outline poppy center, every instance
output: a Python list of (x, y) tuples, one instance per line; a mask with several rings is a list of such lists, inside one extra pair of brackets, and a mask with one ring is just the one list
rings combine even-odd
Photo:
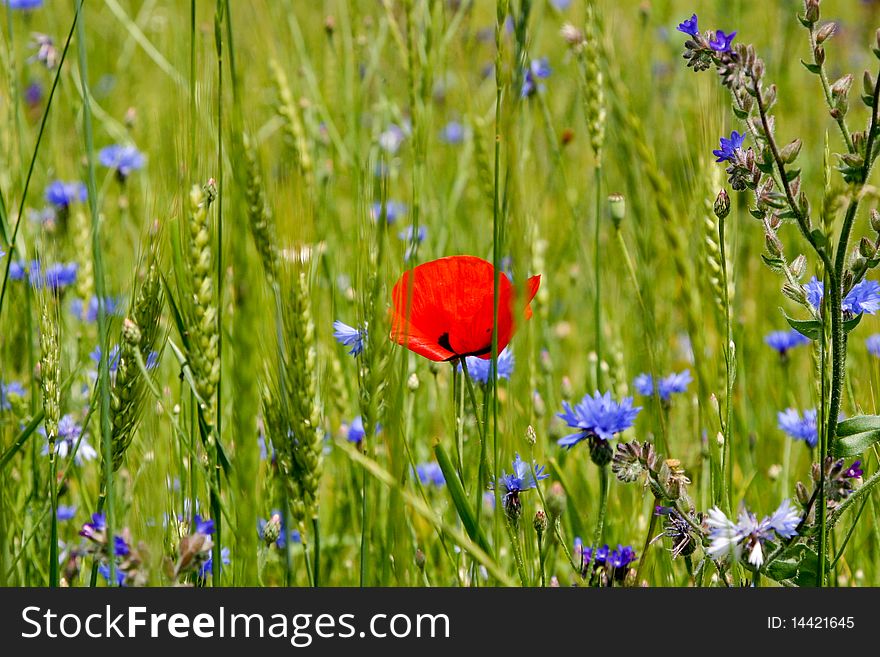
[(491, 352), (491, 339), (488, 345), (477, 350), (464, 353), (458, 353), (451, 345), (449, 332), (445, 332), (437, 340), (438, 345), (455, 355), (445, 360), (450, 361), (471, 356), (482, 356)]

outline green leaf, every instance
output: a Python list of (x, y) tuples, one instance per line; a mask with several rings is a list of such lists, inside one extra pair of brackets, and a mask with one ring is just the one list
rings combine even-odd
[(449, 492), (460, 519), (469, 537), (489, 555), (493, 555), (491, 549), (475, 517), (472, 509), (468, 502), (465, 492), (458, 474), (442, 445), (438, 442), (434, 447), (434, 452), (446, 482), (446, 487)]
[(21, 432), (12, 445), (5, 451), (0, 459), (0, 471), (2, 471), (12, 458), (25, 444), (30, 437), (36, 430), (44, 420), (44, 412), (41, 408), (34, 416), (29, 424), (23, 428)]
[(852, 318), (843, 322), (843, 328), (845, 333), (849, 333), (857, 327), (861, 321), (863, 315), (859, 314)]
[(818, 320), (798, 320), (790, 317), (782, 310), (783, 315), (791, 327), (806, 337), (812, 340), (818, 340), (822, 337), (823, 324)]
[(789, 580), (798, 586), (816, 586), (818, 574), (818, 554), (812, 549), (801, 542), (786, 549), (779, 558), (770, 563), (766, 570), (766, 575), (777, 581)]
[(790, 169), (786, 170), (786, 177), (789, 183), (793, 181), (801, 174), (801, 169), (797, 168), (798, 169)]
[(809, 63), (802, 59), (800, 60), (801, 64), (810, 72), (817, 75), (821, 73), (821, 66), (814, 63)]
[(880, 440), (880, 416), (872, 415), (863, 415), (845, 419), (837, 425), (837, 436), (832, 446), (832, 452), (834, 456), (839, 458), (860, 455)]
[(746, 120), (749, 116), (749, 111), (743, 110), (736, 106), (733, 106), (732, 109), (735, 116), (741, 120)]

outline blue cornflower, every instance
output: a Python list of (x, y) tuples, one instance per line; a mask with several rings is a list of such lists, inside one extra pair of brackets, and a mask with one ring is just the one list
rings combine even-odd
[(765, 343), (779, 353), (783, 357), (787, 356), (787, 352), (799, 346), (810, 343), (810, 339), (794, 329), (786, 331), (774, 331), (765, 336)]
[[(92, 296), (86, 305), (82, 299), (76, 298), (72, 300), (70, 308), (72, 313), (77, 319), (89, 323), (93, 323), (97, 321), (99, 306), (97, 296)], [(105, 311), (108, 315), (114, 315), (119, 309), (119, 300), (112, 297), (105, 297), (104, 303)]]
[[(199, 579), (205, 579), (209, 575), (213, 575), (213, 553), (209, 553), (207, 560), (203, 562), (199, 569), (198, 574)], [(225, 547), (221, 549), (221, 558), (223, 565), (230, 565), (230, 549)]]
[(866, 346), (869, 353), (874, 356), (880, 358), (880, 334), (873, 334), (866, 339)]
[(73, 506), (59, 505), (56, 512), (56, 516), (59, 521), (65, 521), (70, 520), (74, 518), (76, 513), (77, 507)]
[[(108, 370), (111, 375), (115, 374), (117, 372), (120, 360), (120, 349), (118, 345), (114, 345), (111, 349), (108, 356)], [(99, 365), (102, 354), (101, 346), (96, 346), (94, 350), (90, 354), (90, 359), (95, 363), (96, 367)]]
[(457, 121), (449, 121), (443, 128), (440, 133), (440, 139), (443, 143), (456, 145), (463, 143), (465, 136), (465, 129), (464, 125)]
[(730, 52), (732, 42), (737, 33), (736, 31), (726, 34), (721, 30), (716, 30), (715, 36), (709, 40), (709, 46), (718, 53)]
[(521, 90), (521, 97), (526, 98), (532, 96), (543, 88), (539, 80), (548, 78), (552, 72), (547, 58), (541, 58), (536, 60), (532, 60), (529, 66), (525, 71), (523, 84)]
[(571, 4), (571, 0), (551, 0), (551, 4), (559, 11), (564, 11), (568, 9)]
[(105, 167), (114, 169), (121, 180), (125, 180), (133, 171), (141, 169), (144, 165), (145, 161), (144, 155), (135, 147), (131, 145), (123, 145), (115, 144), (105, 147), (99, 151), (99, 162)]
[(817, 412), (814, 408), (804, 411), (803, 416), (794, 408), (789, 408), (784, 411), (780, 411), (777, 416), (779, 428), (792, 438), (798, 440), (803, 440), (811, 447), (815, 447), (818, 441)]
[[(414, 226), (408, 226), (407, 229), (398, 233), (398, 238), (406, 242), (412, 242), (414, 235)], [(419, 243), (423, 242), (426, 238), (427, 234), (427, 228), (424, 226), (419, 226), (417, 233), (415, 233), (416, 242)]]
[[(110, 569), (108, 564), (102, 564), (98, 566), (98, 571), (109, 585), (110, 583)], [(115, 572), (116, 582), (116, 586), (123, 587), (126, 577), (126, 573), (117, 567)]]
[(336, 320), (333, 325), (334, 327), (334, 338), (340, 343), (347, 347), (351, 347), (349, 354), (353, 356), (359, 355), (364, 349), (367, 336), (367, 328), (355, 328), (346, 324), (340, 320)]
[(27, 271), (29, 280), (34, 288), (39, 289), (45, 288), (51, 291), (56, 292), (75, 283), (77, 278), (78, 266), (76, 263), (55, 263), (46, 267), (45, 270), (41, 270), (40, 263), (35, 261), (30, 264)]
[[(30, 274), (28, 274), (31, 264), (21, 261), (14, 261), (10, 263), (9, 274), (9, 279), (15, 281), (21, 281), (25, 279)], [(34, 263), (39, 267), (38, 263)]]
[[(844, 298), (841, 305), (843, 311), (854, 315), (858, 315), (863, 313), (874, 314), (880, 309), (880, 285), (875, 281), (864, 279), (856, 284)], [(824, 294), (824, 283), (813, 276), (804, 288), (808, 301), (813, 308), (818, 309), (821, 305)]]
[(586, 439), (593, 438), (603, 441), (610, 440), (617, 434), (631, 427), (642, 407), (633, 407), (633, 397), (627, 397), (618, 402), (612, 400), (610, 391), (602, 395), (597, 390), (592, 396), (586, 395), (573, 409), (568, 402), (563, 402), (564, 412), (557, 415), (571, 427), (579, 429), (579, 431), (564, 437), (557, 442), (561, 446), (569, 448)]
[(741, 134), (733, 130), (729, 139), (722, 137), (720, 139), (720, 149), (716, 149), (711, 152), (717, 157), (716, 162), (734, 162), (736, 155), (736, 151), (742, 147), (745, 137), (745, 133)]
[(214, 533), (214, 522), (212, 519), (202, 518), (199, 514), (195, 514), (194, 518), (195, 532), (196, 534), (211, 535)]
[(100, 542), (102, 533), (106, 530), (106, 515), (102, 513), (93, 513), (91, 522), (87, 523), (84, 523), (79, 533), (79, 535), (91, 540), (95, 540)]
[[(685, 370), (679, 373), (673, 373), (660, 379), (657, 386), (657, 391), (662, 401), (668, 402), (673, 394), (686, 392), (688, 386), (692, 380), (689, 370)], [(650, 374), (643, 373), (636, 377), (634, 381), (634, 387), (639, 394), (643, 396), (653, 396), (654, 392), (654, 387), (653, 380)]]
[(14, 396), (23, 398), (26, 394), (25, 390), (20, 382), (11, 381), (7, 383), (0, 382), (0, 411), (11, 410), (11, 405), (10, 396)]
[[(467, 356), (466, 361), (470, 378), (474, 381), (486, 385), (489, 380), (492, 367), (492, 359), (487, 360), (474, 356)], [(510, 379), (514, 368), (515, 360), (513, 353), (509, 348), (505, 348), (498, 356), (498, 379)], [(461, 363), (457, 369), (462, 370)]]
[(694, 37), (698, 36), (699, 32), (697, 15), (693, 14), (690, 18), (679, 24), (676, 29), (681, 32)]
[[(64, 459), (72, 452), (78, 440), (79, 444), (74, 459), (75, 465), (82, 465), (86, 462), (94, 460), (98, 455), (96, 451), (88, 442), (86, 438), (79, 439), (82, 433), (82, 427), (77, 423), (72, 415), (66, 414), (59, 421), (55, 445), (55, 452), (58, 457)], [(42, 455), (48, 455), (49, 451), (48, 441), (41, 450)], [(42, 436), (46, 436), (45, 426), (41, 426), (38, 431)]]
[[(505, 508), (516, 508), (519, 503), (518, 494), (537, 487), (537, 482), (548, 478), (549, 474), (544, 473), (545, 468), (533, 461), (531, 465), (523, 461), (517, 452), (512, 465), (513, 469), (511, 475), (503, 471), (500, 480), (500, 488), (503, 493), (502, 500)], [(489, 489), (494, 491), (494, 482), (490, 482)]]
[(420, 482), (424, 485), (432, 485), (439, 488), (445, 485), (445, 478), (438, 463), (434, 462), (426, 462), (417, 465), (415, 470)]
[(706, 521), (709, 531), (710, 544), (708, 554), (717, 560), (730, 555), (738, 561), (744, 549), (748, 554), (748, 562), (756, 567), (760, 567), (764, 562), (763, 546), (766, 541), (774, 538), (774, 533), (782, 538), (790, 538), (796, 535), (801, 518), (799, 513), (787, 499), (782, 502), (774, 513), (758, 521), (756, 516), (743, 507), (735, 523), (731, 520), (717, 507), (710, 509)]
[[(385, 202), (384, 211), (384, 216), (387, 224), (394, 224), (397, 220), (405, 215), (407, 211), (407, 205), (397, 201), (389, 200)], [(371, 205), (370, 212), (370, 216), (373, 221), (378, 221), (383, 215), (383, 206), (381, 202), (376, 202)]]
[(67, 209), (73, 202), (85, 202), (87, 198), (87, 188), (82, 182), (65, 182), (57, 180), (49, 184), (45, 191), (45, 198), (47, 202), (60, 209)]
[(843, 301), (842, 308), (845, 312), (849, 312), (855, 315), (864, 313), (871, 314), (875, 314), (880, 307), (880, 284), (872, 280), (863, 279), (852, 288)]
[(43, 0), (4, 0), (4, 2), (10, 9), (17, 10), (32, 10), (40, 8), (43, 4)]
[(348, 427), (346, 436), (348, 441), (359, 445), (365, 437), (366, 433), (363, 424), (362, 417), (359, 415), (354, 418)]

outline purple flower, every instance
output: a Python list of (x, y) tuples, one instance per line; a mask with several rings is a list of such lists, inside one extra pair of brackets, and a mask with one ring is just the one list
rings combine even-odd
[(271, 512), (269, 521), (262, 518), (258, 520), (258, 534), (260, 539), (264, 541), (266, 526), (270, 521), (278, 523), (279, 531), (278, 537), (274, 543), (278, 548), (284, 548), (288, 537), (292, 543), (301, 543), (301, 536), (299, 531), (294, 529), (287, 532), (285, 518), (281, 511), (276, 509)]
[(370, 212), (370, 216), (373, 221), (377, 221), (384, 216), (385, 221), (389, 224), (394, 224), (397, 220), (405, 215), (408, 207), (404, 204), (393, 200), (387, 200), (383, 208), (383, 203), (376, 202), (371, 205)]
[(869, 353), (874, 356), (880, 358), (880, 334), (873, 334), (866, 339), (866, 346)]
[(354, 418), (348, 427), (347, 432), (347, 440), (352, 443), (359, 444), (364, 440), (366, 433), (363, 424), (362, 417), (359, 415)]
[(55, 263), (47, 267), (42, 277), (41, 282), (48, 290), (57, 291), (76, 282), (78, 267), (77, 263)]
[(617, 549), (611, 551), (607, 559), (607, 563), (613, 568), (617, 570), (621, 569), (625, 569), (636, 560), (636, 554), (631, 546), (623, 546), (619, 544)]
[(415, 470), (420, 482), (424, 485), (432, 485), (439, 488), (445, 485), (445, 478), (438, 463), (434, 462), (426, 462), (417, 465)]
[(347, 347), (352, 347), (348, 353), (352, 356), (356, 356), (363, 352), (367, 336), (367, 332), (366, 328), (355, 328), (346, 324), (340, 320), (336, 320), (333, 325), (334, 327), (334, 337), (338, 342)]
[[(209, 575), (213, 575), (213, 553), (210, 553), (206, 561), (199, 567), (198, 575), (199, 579), (205, 579)], [(221, 558), (223, 565), (228, 565), (230, 562), (230, 549), (225, 547), (221, 551)]]
[(721, 30), (716, 30), (715, 37), (711, 38), (709, 42), (709, 47), (719, 53), (726, 52), (730, 52), (732, 42), (737, 33), (736, 31), (726, 34)]
[(82, 182), (65, 182), (57, 180), (49, 184), (45, 191), (45, 198), (47, 202), (60, 209), (67, 209), (73, 202), (85, 202), (87, 198), (87, 188)]
[(460, 122), (454, 121), (449, 121), (440, 132), (440, 140), (447, 144), (460, 144), (464, 141), (465, 135), (465, 127)]
[(521, 91), (521, 97), (526, 98), (532, 96), (543, 88), (539, 80), (548, 78), (552, 72), (547, 58), (541, 58), (536, 60), (532, 60), (529, 66), (524, 73), (524, 79)]
[(116, 535), (114, 538), (114, 555), (118, 557), (124, 557), (130, 555), (130, 548), (125, 540), (122, 536)]
[(99, 161), (103, 166), (114, 169), (121, 180), (123, 180), (129, 176), (132, 171), (141, 169), (144, 165), (145, 159), (142, 153), (135, 147), (131, 145), (124, 145), (114, 144), (101, 149), (99, 153)]
[(65, 521), (70, 520), (75, 517), (77, 507), (73, 506), (59, 505), (56, 512), (56, 516), (59, 521)]
[(32, 10), (40, 8), (43, 4), (43, 0), (4, 0), (4, 2), (10, 9), (17, 10)]
[[(87, 323), (93, 323), (97, 321), (99, 306), (97, 296), (91, 296), (86, 306), (82, 299), (76, 298), (72, 300), (70, 308), (73, 315), (78, 319)], [(114, 315), (119, 309), (119, 300), (112, 297), (106, 297), (104, 302), (105, 312), (109, 315)]]
[(627, 397), (618, 402), (612, 400), (610, 391), (602, 395), (597, 390), (592, 396), (586, 395), (573, 409), (568, 402), (563, 402), (564, 412), (556, 415), (572, 427), (580, 430), (558, 440), (558, 445), (569, 448), (591, 437), (606, 441), (611, 439), (617, 434), (631, 427), (642, 407), (633, 407), (633, 397)]
[(95, 540), (96, 536), (106, 530), (106, 515), (102, 513), (94, 513), (92, 516), (92, 522), (83, 524), (83, 525), (79, 533), (79, 535), (92, 540)]
[(764, 562), (763, 546), (766, 541), (773, 539), (774, 531), (780, 538), (792, 538), (797, 532), (797, 528), (800, 522), (800, 514), (787, 499), (782, 502), (774, 513), (758, 521), (756, 516), (743, 507), (736, 522), (731, 521), (717, 506), (709, 510), (706, 521), (709, 531), (710, 544), (708, 554), (717, 560), (729, 555), (738, 561), (744, 549), (748, 554), (748, 562), (759, 569)]
[(195, 532), (196, 534), (210, 535), (214, 533), (214, 521), (210, 519), (203, 519), (199, 514), (195, 514), (194, 518)]
[(728, 139), (724, 137), (720, 137), (720, 149), (713, 150), (713, 155), (717, 156), (716, 162), (724, 162), (722, 161), (734, 162), (736, 155), (736, 151), (742, 147), (745, 138), (745, 134), (740, 134), (735, 130), (731, 132), (731, 137)]
[(33, 82), (27, 86), (24, 92), (24, 98), (27, 105), (32, 108), (39, 106), (43, 99), (43, 87), (37, 82)]
[(22, 398), (27, 394), (21, 383), (13, 381), (5, 384), (0, 380), (0, 411), (11, 410), (11, 405), (10, 396), (14, 396)]
[(793, 329), (786, 331), (775, 331), (768, 334), (765, 338), (765, 343), (779, 353), (783, 357), (787, 356), (787, 352), (796, 347), (809, 343), (810, 339)]
[[(82, 465), (86, 462), (94, 460), (98, 455), (96, 451), (85, 438), (80, 438), (83, 428), (77, 423), (72, 415), (66, 414), (59, 421), (55, 445), (55, 452), (59, 458), (67, 458), (79, 441), (79, 445), (74, 458), (75, 465)], [(48, 440), (43, 446), (41, 454), (45, 456), (49, 453)], [(45, 426), (41, 426), (38, 431), (42, 436), (46, 436)]]
[(784, 411), (780, 411), (777, 416), (778, 422), (778, 427), (793, 439), (805, 441), (810, 448), (815, 447), (818, 442), (817, 411), (814, 409), (805, 410), (802, 417), (795, 408), (789, 408)]
[[(108, 564), (102, 564), (98, 567), (98, 571), (109, 585), (110, 581), (110, 569)], [(126, 573), (118, 568), (115, 570), (116, 586), (123, 587), (126, 577)]]
[(860, 466), (861, 466), (861, 460), (855, 460), (844, 473), (844, 477), (849, 478), (859, 478), (863, 476), (863, 471)]
[(693, 14), (690, 18), (680, 23), (676, 29), (681, 32), (694, 37), (698, 36), (699, 32), (697, 15)]

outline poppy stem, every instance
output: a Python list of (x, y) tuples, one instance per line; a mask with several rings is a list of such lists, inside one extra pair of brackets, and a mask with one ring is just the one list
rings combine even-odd
[[(487, 469), (487, 454), (486, 437), (484, 432), (484, 428), (481, 422), (473, 382), (468, 371), (466, 358), (460, 358), (464, 377), (473, 408), (475, 423), (477, 427), (480, 441), (480, 457), (475, 490), (475, 509), (478, 516), (481, 507), (483, 484), (485, 480), (485, 473)], [(493, 369), (490, 366), (490, 375)]]

